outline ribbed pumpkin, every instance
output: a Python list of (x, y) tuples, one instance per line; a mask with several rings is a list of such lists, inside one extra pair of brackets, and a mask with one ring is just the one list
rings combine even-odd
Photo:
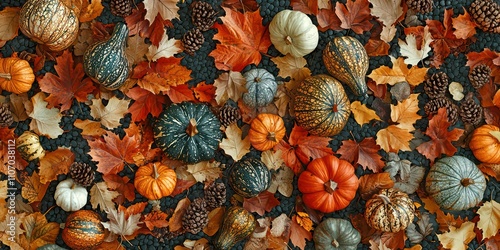
[(110, 37), (106, 40), (98, 42), (88, 47), (84, 53), (83, 58), (83, 64), (85, 73), (89, 76), (96, 82), (108, 89), (116, 89), (122, 86), (129, 75), (130, 71), (128, 60), (125, 52), (126, 46), (126, 42), (128, 37), (129, 31), (125, 23), (120, 23), (116, 24)]
[(78, 17), (74, 11), (59, 0), (27, 0), (20, 11), (19, 18), (20, 30), (28, 37), (38, 43), (46, 46), (49, 50), (56, 51), (61, 51), (69, 47), (77, 39), (79, 28), (79, 24)]
[(222, 136), (220, 129), (220, 122), (205, 104), (196, 104), (189, 102), (184, 102), (179, 104), (172, 104), (160, 114), (153, 128), (155, 141), (158, 147), (162, 149), (168, 157), (188, 163), (195, 163), (213, 158), (221, 140)]
[(269, 150), (279, 143), (285, 135), (286, 131), (285, 125), (283, 120), (280, 116), (273, 114), (269, 114), (261, 113), (255, 118), (251, 121), (250, 128), (248, 135), (251, 145), (255, 148), (261, 151)]
[(89, 210), (80, 210), (75, 212), (74, 212), (67, 217), (64, 230), (63, 228), (62, 237), (63, 241), (72, 249), (78, 250), (82, 250), (93, 249), (98, 246), (104, 241), (105, 237), (105, 231), (103, 226), (101, 223), (101, 218), (99, 214), (93, 211)]
[(373, 197), (366, 202), (366, 207), (364, 216), (368, 225), (375, 229), (387, 232), (399, 232), (400, 230), (404, 230), (413, 222), (415, 210), (413, 202), (406, 193), (390, 188), (392, 189), (383, 189), (377, 194), (373, 195)]
[(369, 59), (366, 51), (362, 44), (354, 37), (346, 36), (337, 37), (329, 42), (323, 51), (323, 61), (329, 73), (337, 79), (349, 86), (355, 95), (360, 96), (367, 96), (367, 87), (365, 78), (369, 65)]
[(175, 188), (177, 181), (177, 177), (175, 171), (167, 166), (161, 163), (154, 162), (140, 167), (136, 170), (134, 181), (134, 185), (138, 193), (147, 198), (151, 200), (157, 200), (167, 196), (171, 194)]
[(354, 172), (354, 167), (347, 161), (339, 159), (331, 154), (330, 155), (315, 159), (309, 163), (306, 170), (300, 174), (298, 181), (298, 189), (303, 195), (303, 202), (309, 207), (320, 211), (326, 213), (337, 211), (347, 207), (355, 196), (359, 185), (359, 181)]
[(295, 104), (294, 109), (297, 123), (314, 135), (329, 137), (337, 134), (343, 129), (347, 122), (351, 111), (350, 102), (340, 82), (332, 77), (325, 75), (318, 75), (307, 78), (300, 83), (296, 90), (294, 102)]
[(29, 91), (35, 79), (35, 76), (31, 67), (28, 61), (15, 57), (10, 57), (6, 58), (0, 58), (0, 90), (2, 89), (16, 94), (20, 94)]
[(315, 249), (330, 250), (356, 250), (358, 245), (361, 241), (361, 237), (360, 233), (356, 230), (348, 220), (336, 218), (328, 218), (323, 221), (315, 228), (313, 238), (315, 245)]
[(45, 156), (45, 152), (43, 148), (40, 143), (38, 135), (34, 133), (29, 131), (26, 131), (18, 137), (16, 141), (16, 148), (19, 153), (24, 160), (28, 161), (32, 161), (38, 159), (39, 159)]
[(216, 250), (227, 250), (231, 249), (236, 243), (242, 240), (248, 236), (254, 231), (255, 227), (255, 219), (253, 215), (245, 209), (241, 207), (236, 206), (232, 206), (226, 211), (224, 215), (223, 220), (221, 227), (218, 232), (213, 241), (213, 245)]
[(65, 211), (75, 211), (79, 210), (85, 206), (87, 202), (88, 194), (87, 189), (73, 181), (74, 180), (70, 178), (60, 182), (56, 187), (56, 190), (54, 194), (54, 198), (57, 205), (61, 207)]
[(228, 182), (231, 187), (235, 192), (243, 197), (247, 198), (254, 197), (269, 188), (271, 181), (271, 173), (263, 162), (255, 158), (250, 158), (236, 162), (230, 169), (228, 175)]
[(243, 74), (246, 81), (246, 85), (247, 93), (243, 93), (243, 100), (246, 105), (253, 108), (258, 107), (264, 107), (272, 102), (277, 91), (277, 84), (275, 78), (271, 73), (264, 69), (251, 69)]
[(487, 124), (482, 126), (475, 129), (472, 135), (471, 139), (469, 143), (469, 147), (472, 151), (475, 157), (480, 161), (485, 163), (500, 164), (500, 128), (496, 126)]
[(482, 200), (484, 192), (486, 188), (486, 181), (484, 175), (472, 161), (462, 156), (454, 156), (450, 157), (445, 157), (437, 161), (430, 170), (426, 178), (426, 191), (436, 202), (442, 209), (455, 210), (465, 210), (475, 206)]

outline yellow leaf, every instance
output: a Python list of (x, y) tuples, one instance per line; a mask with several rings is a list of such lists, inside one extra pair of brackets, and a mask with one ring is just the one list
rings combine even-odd
[(377, 115), (375, 111), (369, 108), (364, 104), (363, 104), (359, 101), (355, 101), (351, 103), (351, 108), (354, 118), (358, 124), (363, 125), (367, 123), (369, 123), (369, 121), (373, 119), (377, 120), (381, 120), (379, 116)]
[(418, 102), (418, 94), (411, 94), (408, 98), (401, 102), (400, 102), (395, 106), (391, 104), (391, 120), (394, 122), (399, 124), (398, 127), (411, 131), (416, 129), (412, 126), (417, 120), (422, 117), (416, 113), (419, 111)]
[(301, 81), (307, 77), (311, 75), (309, 68), (305, 67), (307, 61), (302, 57), (293, 57), (290, 53), (285, 56), (281, 57), (275, 57), (270, 59), (275, 63), (279, 69), (279, 73), (278, 75), (284, 78), (290, 77), (292, 81)]
[(399, 70), (394, 70), (390, 68), (387, 66), (382, 66), (372, 71), (368, 76), (369, 77), (374, 80), (377, 84), (388, 84), (393, 85), (397, 83), (405, 81), (405, 77), (404, 73)]
[(84, 9), (80, 12), (79, 19), (80, 22), (82, 23), (91, 21), (100, 16), (103, 10), (104, 10), (104, 6), (102, 5), (101, 0), (92, 0), (89, 4), (88, 0), (86, 0), (83, 5)]
[(227, 155), (231, 156), (234, 161), (240, 160), (244, 155), (250, 151), (250, 142), (248, 136), (242, 139), (242, 131), (235, 122), (227, 127), (225, 132), (227, 138), (224, 138), (220, 144), (220, 148), (222, 148)]
[(220, 167), (221, 163), (216, 161), (211, 162), (209, 161), (204, 161), (191, 165), (187, 165), (187, 171), (192, 174), (195, 179), (199, 182), (203, 182), (207, 181), (210, 182), (220, 177), (222, 171)]
[[(416, 66), (412, 66), (406, 75), (406, 81), (412, 86), (416, 86), (423, 82), (424, 81), (427, 74), (428, 68), (420, 68)], [(406, 67), (406, 65), (403, 66)]]
[(83, 130), (81, 134), (81, 135), (86, 136), (94, 136), (98, 137), (103, 135), (106, 134), (106, 130), (101, 127), (101, 123), (96, 121), (86, 120), (76, 119), (73, 125), (78, 128)]
[(477, 227), (483, 231), (483, 240), (492, 237), (496, 235), (500, 229), (500, 204), (494, 200), (485, 202), (478, 210), (477, 213), (479, 214), (480, 218), (477, 223)]
[(474, 222), (464, 222), (460, 228), (456, 228), (450, 225), (450, 231), (446, 233), (440, 234), (436, 234), (443, 247), (447, 249), (458, 250), (466, 250), (469, 243), (474, 239), (476, 235), (474, 231)]
[(376, 142), (384, 151), (397, 153), (399, 150), (406, 151), (411, 151), (411, 148), (409, 146), (409, 142), (414, 136), (407, 130), (400, 127), (396, 125), (390, 125), (386, 128), (381, 130), (376, 134), (377, 138)]
[(428, 68), (419, 68), (418, 66), (414, 66), (409, 69), (404, 62), (404, 58), (400, 57), (396, 59), (392, 58), (393, 67), (391, 69), (387, 66), (382, 66), (372, 71), (368, 77), (372, 78), (377, 84), (388, 84), (393, 85), (397, 83), (405, 81), (412, 86), (416, 86), (423, 82), (427, 73)]
[(245, 83), (246, 85), (246, 80), (240, 72), (229, 71), (229, 72), (222, 73), (219, 77), (215, 80), (214, 85), (216, 88), (215, 98), (217, 102), (217, 104), (222, 105), (229, 99), (231, 99), (236, 102), (239, 100), (242, 95), (246, 90)]

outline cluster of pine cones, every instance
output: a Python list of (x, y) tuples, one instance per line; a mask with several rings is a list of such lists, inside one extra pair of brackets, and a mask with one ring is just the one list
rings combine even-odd
[(183, 35), (182, 42), (184, 47), (184, 51), (193, 56), (195, 52), (200, 49), (205, 40), (202, 32), (210, 29), (216, 21), (217, 13), (209, 3), (205, 2), (195, 1), (190, 5), (191, 13), (191, 21), (195, 27)]

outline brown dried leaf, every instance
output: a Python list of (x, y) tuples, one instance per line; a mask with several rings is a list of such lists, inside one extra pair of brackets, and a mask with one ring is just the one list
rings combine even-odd
[(75, 155), (68, 149), (60, 148), (56, 150), (48, 153), (40, 160), (40, 183), (44, 184), (53, 180), (56, 180), (58, 175), (63, 174), (67, 174), (69, 171), (69, 166), (73, 163), (75, 159)]
[(187, 197), (178, 202), (178, 203), (171, 218), (169, 220), (169, 230), (170, 232), (174, 232), (181, 229), (182, 227), (182, 218), (187, 209), (191, 202)]
[(223, 207), (219, 207), (214, 209), (208, 214), (208, 222), (207, 224), (203, 230), (203, 232), (209, 236), (213, 236), (219, 229), (221, 225), (222, 221), (224, 217), (225, 208)]
[(360, 176), (360, 180), (359, 191), (362, 198), (366, 200), (370, 199), (373, 195), (377, 193), (382, 189), (391, 188), (394, 186), (394, 182), (391, 178), (389, 173), (385, 172), (381, 173), (377, 173)]

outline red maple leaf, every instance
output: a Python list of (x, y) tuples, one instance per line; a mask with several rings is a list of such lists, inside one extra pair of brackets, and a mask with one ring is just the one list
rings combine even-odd
[(451, 125), (448, 120), (447, 115), (446, 108), (440, 108), (437, 114), (430, 119), (428, 128), (424, 133), (431, 138), (431, 141), (425, 142), (417, 147), (418, 152), (422, 154), (432, 162), (443, 154), (450, 156), (454, 155), (457, 151), (456, 147), (450, 142), (457, 141), (465, 131), (462, 129), (455, 128), (449, 132), (448, 129)]
[(337, 153), (341, 155), (340, 159), (344, 159), (354, 164), (358, 164), (364, 167), (362, 168), (364, 169), (368, 168), (375, 173), (380, 172), (385, 165), (385, 163), (380, 159), (382, 158), (378, 153), (380, 146), (376, 144), (375, 138), (371, 137), (369, 138), (364, 138), (359, 144), (353, 140), (347, 140), (343, 141), (341, 146), (337, 152)]
[(262, 18), (259, 11), (240, 13), (229, 8), (223, 7), (226, 13), (225, 17), (221, 17), (223, 24), (215, 23), (214, 27), (219, 31), (213, 38), (221, 43), (216, 45), (216, 48), (208, 55), (214, 57), (216, 66), (219, 70), (225, 70), (240, 71), (249, 64), (259, 64), (262, 56), (261, 53), (266, 53), (271, 44), (269, 33), (266, 26), (262, 26)]
[(268, 191), (263, 191), (265, 192), (261, 192), (258, 196), (250, 198), (245, 198), (243, 202), (243, 207), (249, 211), (251, 212), (255, 212), (260, 215), (263, 216), (267, 210), (268, 213), (269, 212), (275, 207), (279, 205), (280, 203), (278, 199), (273, 195), (275, 194)]
[(344, 29), (352, 29), (356, 34), (361, 34), (365, 31), (369, 31), (373, 25), (370, 21), (372, 18), (370, 13), (369, 4), (368, 0), (355, 0), (357, 1), (348, 0), (345, 6), (342, 3), (338, 2), (336, 4), (335, 12), (341, 22), (340, 27)]
[(179, 103), (185, 101), (194, 101), (195, 99), (194, 95), (193, 94), (193, 90), (189, 88), (187, 84), (184, 84), (173, 87), (170, 87), (170, 88), (166, 93), (169, 97), (172, 102), (175, 103)]
[(61, 111), (69, 110), (75, 97), (78, 102), (85, 102), (87, 99), (87, 95), (92, 92), (95, 88), (91, 79), (85, 76), (83, 69), (83, 66), (80, 62), (75, 64), (71, 52), (65, 50), (62, 55), (56, 58), (56, 64), (54, 68), (58, 74), (56, 75), (49, 72), (39, 81), (40, 89), (45, 92), (50, 94), (45, 100), (49, 103), (49, 107), (52, 107), (61, 105)]
[(126, 199), (130, 202), (134, 200), (135, 198), (135, 189), (134, 184), (129, 182), (130, 180), (127, 176), (121, 177), (116, 174), (109, 174), (107, 175), (103, 175), (103, 179), (106, 183), (110, 189), (118, 191), (120, 195), (113, 200), (118, 204), (122, 204), (126, 201), (124, 200)]
[(485, 64), (491, 68), (491, 74), (494, 78), (494, 82), (500, 82), (500, 63), (498, 62), (500, 59), (500, 53), (498, 52), (493, 51), (486, 47), (483, 51), (479, 52), (471, 52), (467, 54), (467, 58), (468, 60), (466, 66), (469, 66), (471, 71), (476, 65), (481, 64)]
[(147, 37), (148, 35), (147, 34), (149, 26), (149, 21), (145, 19), (146, 10), (144, 4), (142, 2), (137, 5), (137, 8), (132, 8), (132, 12), (129, 16), (125, 17), (125, 21), (129, 30), (129, 35), (132, 36), (138, 34), (142, 37)]
[(146, 120), (148, 114), (150, 114), (154, 117), (157, 117), (163, 110), (162, 106), (166, 101), (166, 97), (163, 95), (156, 95), (147, 90), (145, 90), (139, 87), (134, 87), (128, 91), (126, 95), (134, 100), (134, 103), (130, 106), (128, 110), (132, 116), (132, 121), (136, 122), (137, 121), (142, 121)]

